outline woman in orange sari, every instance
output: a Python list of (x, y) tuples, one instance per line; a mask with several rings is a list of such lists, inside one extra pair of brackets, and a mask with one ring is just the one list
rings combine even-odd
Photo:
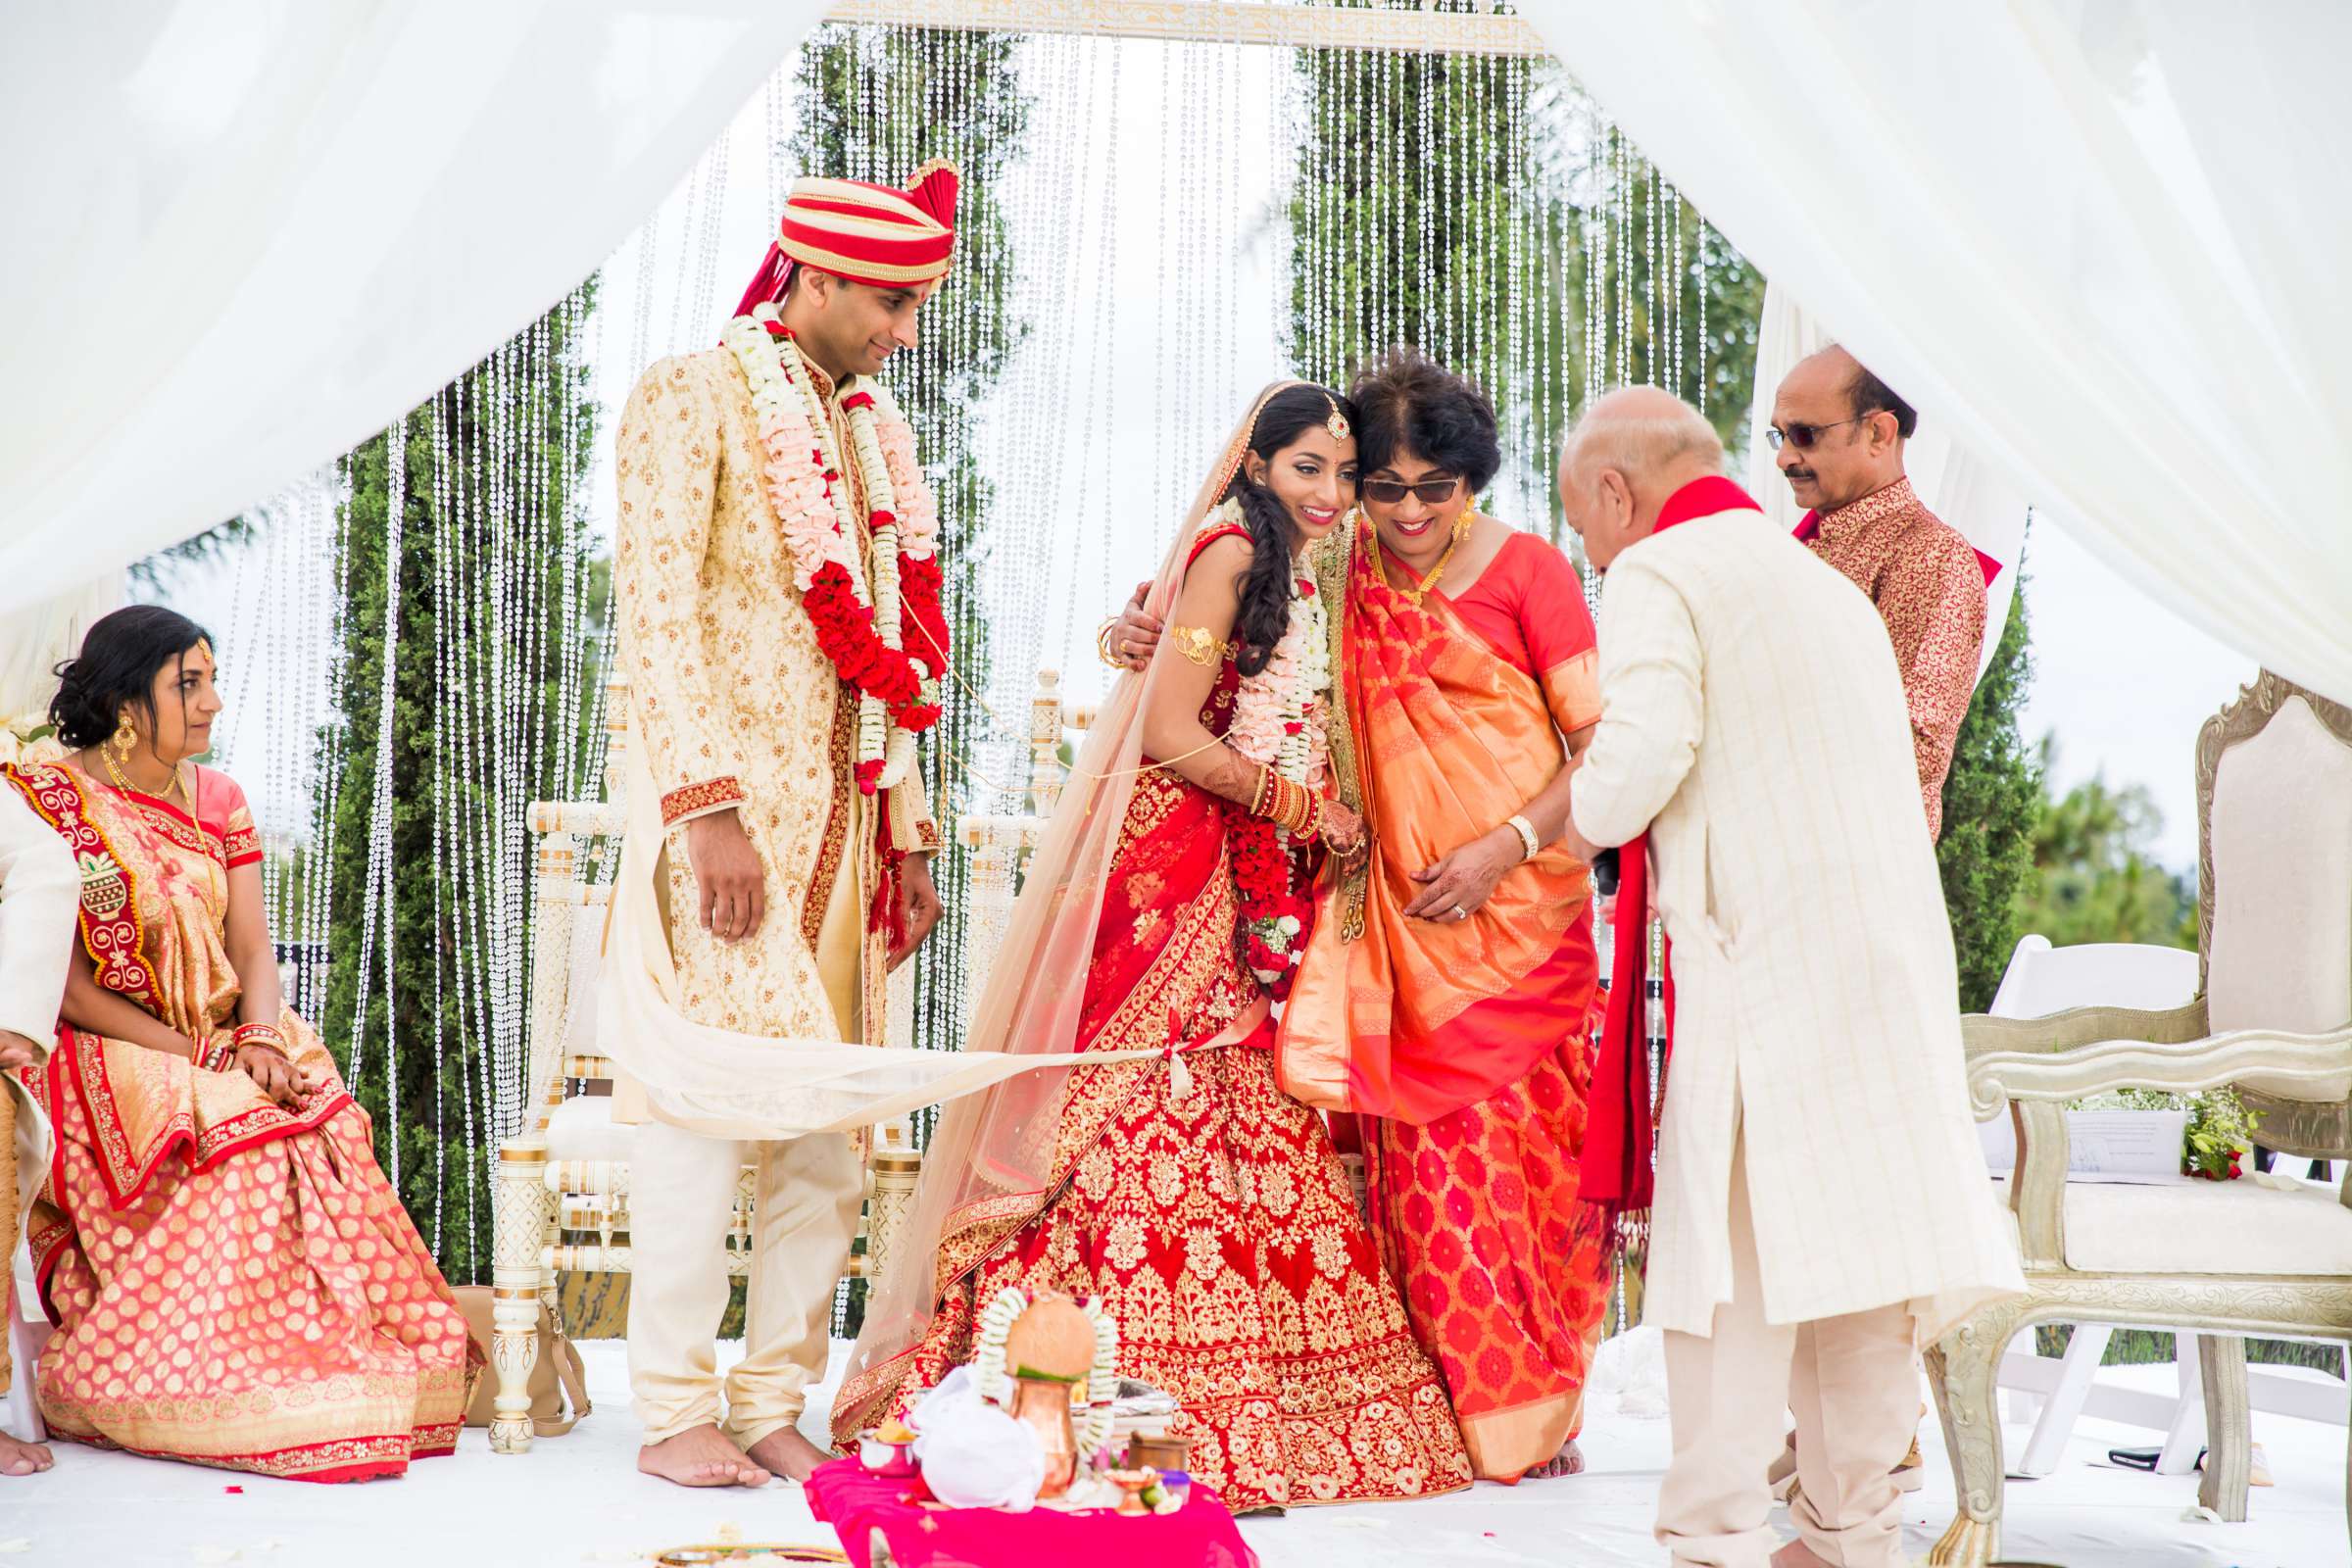
[(209, 638), (187, 618), (159, 607), (131, 607), (96, 621), (49, 710), (68, 758), (0, 774), (73, 850), (82, 869), (78, 939), (54, 1054), (23, 1076), (55, 1126), (53, 1164), (27, 1226), (43, 1300), (57, 1328), (39, 1357), (36, 1393), (53, 1436), (233, 1470), (326, 1483), (397, 1476), (415, 1459), (453, 1451), (475, 1367), (462, 1311), (371, 1154), (369, 1127), (311, 1026), (283, 1005), (263, 904), (260, 840), (240, 789), (223, 773), (186, 760), (205, 752), (220, 709)]
[[(1494, 413), (1474, 385), (1403, 351), (1357, 379), (1361, 541), (1348, 594), (1345, 681), (1362, 763), (1362, 808), (1374, 845), (1367, 873), (1334, 885), (1312, 933), (1281, 1026), (1276, 1068), (1284, 1089), (1311, 1104), (1357, 1115), (1373, 1227), (1422, 1344), (1444, 1374), (1476, 1474), (1495, 1481), (1576, 1471), (1584, 1387), (1607, 1298), (1609, 1270), (1597, 1240), (1574, 1232), (1597, 975), (1587, 868), (1562, 847), (1570, 764), (1599, 719), (1593, 625), (1573, 565), (1549, 543), (1478, 514), (1472, 501), (1500, 466)], [(1130, 606), (1112, 653), (1152, 648), (1158, 625)]]

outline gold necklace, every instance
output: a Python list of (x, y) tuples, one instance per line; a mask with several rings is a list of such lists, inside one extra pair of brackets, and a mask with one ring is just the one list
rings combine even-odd
[[(109, 750), (103, 745), (96, 748), (102, 761), (115, 784), (125, 793), (150, 794), (129, 781)], [(184, 774), (184, 763), (175, 763), (172, 767), (172, 775), (161, 795), (152, 797), (169, 802), (173, 789), (177, 789), (186, 801), (191, 814), (194, 809), (192, 792), (186, 785)]]
[[(1474, 508), (1468, 508), (1458, 516), (1446, 549), (1431, 569), (1417, 584), (1395, 588), (1415, 608), (1419, 609), (1427, 595), (1439, 581), (1453, 556), (1467, 537), (1478, 515)], [(1383, 585), (1396, 586), (1389, 584), (1384, 563), (1380, 568)]]

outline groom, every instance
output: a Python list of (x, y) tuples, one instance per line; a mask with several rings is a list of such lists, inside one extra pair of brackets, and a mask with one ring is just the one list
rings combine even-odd
[[(805, 179), (794, 186), (777, 240), (716, 349), (655, 363), (640, 379), (618, 425), (615, 592), (631, 721), (660, 793), (666, 847), (660, 877), (682, 1009), (693, 1021), (760, 1037), (884, 1042), (887, 974), (924, 940), (941, 913), (927, 864), (941, 842), (912, 760), (914, 733), (935, 721), (947, 651), (935, 550), (937, 519), (906, 421), (873, 374), (916, 338), (916, 314), (951, 267), (956, 172), (928, 166), (906, 191), (846, 180)], [(756, 1145), (709, 1138), (655, 1120), (640, 1127), (632, 1158), (630, 1368), (645, 1471), (687, 1486), (760, 1485), (776, 1473), (802, 1480), (825, 1455), (795, 1429), (809, 1385), (825, 1372), (831, 1308), (863, 1200), (863, 1152), (845, 1134)], [(728, 1301), (727, 1237), (743, 1170), (754, 1172), (745, 1358), (720, 1380), (711, 1342)]]

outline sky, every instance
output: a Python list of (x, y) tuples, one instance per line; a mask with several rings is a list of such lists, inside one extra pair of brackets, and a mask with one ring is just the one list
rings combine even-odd
[[(1095, 627), (1159, 561), (1209, 458), (1257, 387), (1281, 371), (1276, 244), (1260, 220), (1275, 197), (1281, 119), (1273, 53), (1131, 41), (1047, 44), (1030, 62), (1039, 96), (1026, 161), (1006, 176), (1034, 328), (979, 417), (978, 449), (998, 491), (986, 577), (1000, 662), (990, 702), (1020, 719), (1034, 668), (1057, 665), (1073, 700), (1094, 700), (1108, 680), (1091, 652)], [(2163, 815), (2158, 858), (2178, 870), (2195, 863), (2193, 749), (2198, 726), (2255, 673), (2254, 661), (2220, 645), (2135, 590), (2052, 520), (2036, 519), (2026, 562), (2036, 671), (2022, 724), (2030, 743), (2054, 732), (2059, 788), (2101, 773), (2111, 785), (2145, 785)], [(790, 121), (789, 82), (783, 78), (749, 101), (723, 141), (605, 266), (592, 348), (606, 419), (588, 491), (592, 519), (609, 539), (612, 504), (610, 419), (650, 359), (706, 346), (765, 251), (778, 170), (769, 159), (768, 125)], [(311, 679), (322, 653), (279, 636), (248, 649), (243, 686), (252, 705), (240, 746), (305, 749), (312, 704), (283, 695), (285, 681)], [(190, 575), (172, 589), (171, 600), (215, 626), (249, 624), (256, 595), (295, 551)], [(296, 811), (293, 772), (277, 768), (286, 801), (260, 800), (265, 813)]]

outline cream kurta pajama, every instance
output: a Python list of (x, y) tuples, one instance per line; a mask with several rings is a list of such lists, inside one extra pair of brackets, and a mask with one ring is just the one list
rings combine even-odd
[(1659, 1145), (1643, 1319), (1666, 1330), (1676, 1455), (1661, 1494), (1659, 1535), (1681, 1564), (1752, 1568), (1772, 1550), (1766, 1470), (1781, 1449), (1783, 1401), (1796, 1395), (1801, 1533), (1833, 1564), (1875, 1565), (1900, 1561), (1892, 1468), (1910, 1440), (1917, 1409), (1911, 1348), (1976, 1305), (2024, 1286), (1966, 1106), (1953, 949), (1923, 808), (1903, 692), (1884, 623), (1843, 577), (1748, 510), (1694, 517), (1628, 549), (1608, 569), (1598, 631), (1602, 719), (1574, 785), (1572, 813), (1580, 834), (1610, 847), (1648, 829), (1654, 902), (1671, 938), (1677, 1009)]
[[(887, 942), (865, 920), (880, 880), (872, 811), (890, 810), (894, 843), (926, 852), (940, 845), (917, 773), (876, 798), (860, 796), (853, 780), (854, 697), (822, 651), (795, 585), (789, 550), (767, 494), (749, 387), (731, 354), (720, 349), (658, 362), (640, 379), (618, 425), (617, 614), (633, 729), (662, 799), (668, 934), (684, 1017), (750, 1036), (883, 1042)], [(799, 1418), (807, 1387), (824, 1373), (831, 1305), (863, 1200), (863, 1161), (850, 1135), (833, 1133), (771, 1144), (707, 1138), (655, 1120), (642, 1127), (632, 1158), (630, 1356), (635, 1408), (650, 1444), (721, 1417), (712, 1340), (728, 1295), (723, 1248), (740, 1171), (754, 1169), (756, 1228), (747, 1310), (747, 1355), (725, 1380), (725, 1430), (744, 1447)], [(736, 809), (764, 869), (765, 916), (752, 938), (725, 944), (703, 928), (685, 828), (696, 816)], [(838, 451), (850, 450), (837, 388), (824, 388)]]

